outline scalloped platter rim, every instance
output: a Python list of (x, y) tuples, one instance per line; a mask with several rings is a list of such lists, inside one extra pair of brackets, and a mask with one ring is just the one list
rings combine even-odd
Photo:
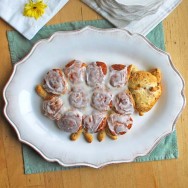
[[(43, 39), (36, 43), (27, 56), (15, 64), (12, 74), (3, 91), (3, 96), (5, 101), (4, 114), (7, 119), (15, 130), (20, 141), (30, 146), (49, 162), (57, 162), (61, 165), (66, 167), (75, 166), (87, 166), (95, 168), (99, 168), (109, 164), (117, 163), (130, 162), (134, 161), (136, 157), (148, 155), (163, 138), (174, 131), (176, 122), (182, 111), (186, 102), (184, 92), (184, 80), (173, 64), (169, 55), (156, 47), (140, 34), (133, 34), (125, 30), (117, 29), (100, 29), (88, 26), (80, 30), (55, 32), (49, 39)], [(134, 126), (130, 132), (120, 137), (117, 141), (113, 141), (107, 138), (101, 144), (95, 139), (94, 143), (89, 144), (82, 138), (75, 142), (69, 141), (68, 134), (61, 131), (49, 120), (42, 115), (40, 111), (40, 100), (34, 90), (35, 86), (42, 80), (42, 76), (50, 69), (57, 67), (62, 68), (71, 59), (80, 59), (87, 62), (100, 60), (110, 64), (115, 63), (135, 64), (141, 69), (147, 69), (157, 67), (161, 69), (163, 77), (162, 82), (163, 92), (161, 97), (153, 109), (142, 117), (136, 114), (132, 115), (135, 120)], [(27, 71), (32, 69), (35, 71)]]

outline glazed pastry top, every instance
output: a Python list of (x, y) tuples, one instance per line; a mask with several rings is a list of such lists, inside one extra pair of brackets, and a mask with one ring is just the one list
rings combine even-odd
[(84, 108), (88, 105), (89, 101), (88, 97), (86, 93), (83, 89), (84, 88), (78, 87), (76, 87), (76, 86), (72, 88), (70, 93), (69, 98), (70, 105), (74, 107), (79, 109)]
[(82, 115), (77, 111), (71, 110), (73, 111), (68, 111), (63, 113), (60, 119), (56, 121), (57, 126), (61, 129), (66, 132), (73, 133), (77, 132), (81, 127), (82, 125)]
[(63, 106), (63, 102), (61, 98), (59, 97), (54, 96), (53, 98), (52, 96), (52, 98), (48, 100), (44, 100), (42, 106), (42, 108), (44, 115), (48, 117), (53, 120), (58, 119), (60, 118), (61, 114), (61, 110)]
[(88, 64), (86, 70), (86, 81), (87, 85), (91, 86), (92, 87), (96, 86), (98, 84), (102, 84), (104, 80), (105, 74), (104, 76), (103, 70), (101, 66), (98, 66), (96, 62), (91, 62), (93, 63)]
[(54, 70), (50, 70), (44, 77), (44, 82), (43, 87), (47, 92), (59, 95), (65, 93), (65, 92), (67, 88), (67, 84), (64, 78), (63, 72), (59, 69), (52, 69)]
[(86, 131), (90, 133), (94, 133), (102, 129), (103, 129), (106, 124), (106, 115), (104, 113), (100, 113), (100, 112), (95, 111), (92, 114), (88, 115), (84, 115), (83, 118), (83, 127)]
[(125, 65), (121, 65), (118, 64), (110, 66), (110, 84), (114, 87), (122, 87), (126, 84), (127, 80), (127, 67)]
[(111, 114), (107, 120), (108, 127), (110, 131), (113, 135), (121, 135), (127, 133), (132, 126), (133, 122), (132, 118), (130, 117), (132, 116), (126, 115), (121, 115), (114, 113), (112, 114)]
[(151, 109), (161, 95), (161, 74), (159, 69), (153, 69), (150, 71), (139, 71), (135, 66), (131, 65), (127, 66), (122, 64), (113, 64), (109, 67), (103, 62), (98, 61), (87, 64), (81, 61), (73, 60), (67, 64), (63, 70), (59, 69), (53, 69), (45, 74), (43, 82), (43, 91), (42, 86), (37, 88), (38, 94), (45, 99), (42, 104), (42, 111), (44, 115), (51, 119), (56, 121), (57, 126), (63, 131), (71, 133), (75, 133), (83, 128), (88, 133), (94, 133), (103, 130), (107, 127), (112, 135), (121, 135), (127, 133), (132, 126), (133, 120), (131, 116), (135, 110), (141, 115)]
[(65, 66), (64, 71), (64, 72), (66, 76), (69, 80), (71, 82), (74, 84), (77, 84), (83, 82), (85, 78), (85, 71), (86, 67), (85, 63), (82, 62), (77, 60), (74, 60), (70, 62)]
[(133, 114), (134, 110), (134, 102), (130, 93), (131, 92), (127, 92), (123, 91), (123, 92), (118, 93), (115, 97), (113, 101), (113, 105), (117, 113), (127, 115)]

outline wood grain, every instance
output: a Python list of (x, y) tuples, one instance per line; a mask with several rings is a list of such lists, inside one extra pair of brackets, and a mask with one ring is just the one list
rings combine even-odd
[[(83, 168), (64, 171), (41, 173), (40, 174), (24, 175), (21, 146), (14, 131), (2, 115), (4, 103), (1, 94), (0, 99), (0, 163), (0, 187), (4, 188), (8, 187), (15, 188), (20, 187), (41, 188), (45, 187), (48, 188), (79, 188), (83, 187), (92, 188), (105, 188), (103, 187), (113, 188), (117, 187), (119, 188), (128, 187), (135, 188), (139, 187), (148, 188), (158, 187), (163, 188), (182, 188), (187, 187), (188, 183), (188, 130), (187, 126), (188, 122), (188, 110), (186, 108), (177, 123), (177, 127), (179, 151), (179, 158), (176, 160), (170, 160), (151, 162), (110, 165), (99, 170), (88, 168)], [(165, 40), (166, 50), (170, 53), (175, 66), (184, 77), (186, 85), (187, 87), (188, 71), (188, 55), (187, 51), (188, 47), (188, 13), (187, 9), (188, 5), (188, 1), (184, 1), (164, 22)], [(93, 20), (101, 18), (99, 15), (78, 0), (71, 0), (48, 24), (62, 23), (68, 21), (89, 20)], [(6, 35), (6, 31), (13, 29), (2, 20), (0, 20), (0, 88), (1, 92), (11, 74), (12, 68)]]

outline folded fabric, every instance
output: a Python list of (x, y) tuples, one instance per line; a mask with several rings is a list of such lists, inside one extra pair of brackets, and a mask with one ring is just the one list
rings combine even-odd
[(17, 1), (9, 0), (1, 0), (0, 9), (0, 17), (3, 19), (13, 27), (25, 37), (30, 40), (31, 39), (32, 39), (39, 30), (56, 14), (68, 1), (69, 0), (55, 0), (51, 1), (49, 0), (44, 0), (44, 3), (47, 4), (47, 8), (45, 9), (45, 13), (40, 18), (36, 20), (35, 18), (23, 16), (23, 12), (25, 4), (29, 2), (29, 0), (21, 0)]
[(117, 19), (112, 16), (102, 9), (101, 8), (95, 1), (96, 0), (81, 0), (93, 9), (100, 14), (114, 25), (119, 28), (121, 28), (129, 30), (131, 32), (135, 33), (139, 33), (145, 36), (155, 27), (163, 20), (180, 4), (182, 0), (165, 0), (164, 2), (155, 14), (150, 15), (146, 16), (143, 18), (142, 19), (129, 22), (125, 20), (123, 20)]

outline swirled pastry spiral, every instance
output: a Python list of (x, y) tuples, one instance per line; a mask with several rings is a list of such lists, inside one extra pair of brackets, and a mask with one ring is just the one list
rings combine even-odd
[(59, 69), (53, 69), (48, 72), (47, 73), (44, 77), (44, 82), (43, 87), (47, 92), (52, 93), (57, 95), (64, 94), (66, 92), (67, 88), (67, 84), (62, 71)]
[(112, 94), (104, 89), (102, 88), (96, 88), (93, 93), (91, 100), (91, 105), (97, 110), (103, 112), (103, 111), (107, 111), (111, 108), (112, 104)]
[(74, 60), (70, 62), (65, 66), (64, 71), (64, 72), (66, 76), (70, 81), (71, 82), (74, 84), (76, 84), (80, 83), (84, 81), (86, 66), (86, 64), (82, 62), (77, 60)]
[(72, 106), (79, 109), (84, 108), (88, 105), (89, 101), (89, 100), (86, 93), (85, 92), (81, 87), (73, 87), (71, 90), (69, 97), (69, 101), (71, 105)]
[(53, 120), (59, 119), (61, 115), (61, 110), (63, 106), (63, 102), (61, 98), (55, 96), (53, 97), (52, 98), (48, 100), (44, 100), (42, 106), (42, 111), (44, 115)]
[(103, 113), (95, 111), (96, 112), (94, 112), (90, 115), (84, 115), (83, 118), (83, 127), (86, 131), (87, 132), (91, 133), (95, 133), (101, 130), (103, 130), (106, 125), (106, 115)]
[(130, 92), (128, 91), (124, 91), (116, 95), (113, 101), (113, 106), (116, 112), (123, 115), (129, 115), (133, 114), (134, 110), (134, 101)]
[(112, 113), (107, 120), (107, 124), (108, 128), (112, 135), (122, 135), (129, 131), (130, 128), (132, 127), (133, 121), (130, 115), (121, 115), (114, 113)]
[(57, 126), (61, 129), (66, 132), (72, 133), (76, 133), (82, 126), (82, 116), (78, 111), (72, 110), (73, 111), (68, 111), (62, 114), (60, 119), (56, 121)]
[(87, 85), (91, 86), (92, 87), (93, 87), (99, 84), (103, 83), (105, 75), (107, 74), (107, 67), (105, 63), (101, 62), (93, 62), (89, 64), (86, 69), (86, 81)]

